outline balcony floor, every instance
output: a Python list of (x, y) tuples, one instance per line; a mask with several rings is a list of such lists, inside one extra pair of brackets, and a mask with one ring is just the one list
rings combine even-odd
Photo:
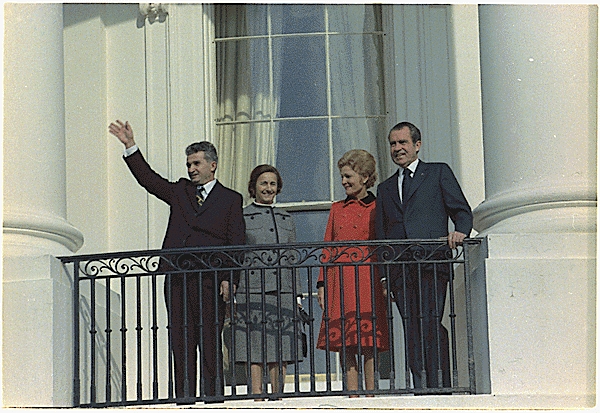
[[(237, 409), (259, 409), (292, 410), (322, 409), (373, 410), (462, 410), (471, 412), (480, 410), (503, 409), (535, 410), (546, 409), (573, 409), (578, 410), (589, 409), (595, 405), (595, 400), (581, 396), (555, 395), (542, 396), (538, 395), (511, 395), (501, 396), (489, 395), (454, 395), (416, 396), (412, 395), (384, 396), (351, 398), (342, 396), (322, 397), (309, 397), (289, 398), (278, 401), (267, 401), (255, 402), (251, 400), (233, 400), (220, 404), (205, 404), (201, 402), (191, 406), (164, 405), (146, 406), (142, 409), (206, 409), (210, 410)], [(139, 409), (139, 407), (133, 407), (129, 409)]]

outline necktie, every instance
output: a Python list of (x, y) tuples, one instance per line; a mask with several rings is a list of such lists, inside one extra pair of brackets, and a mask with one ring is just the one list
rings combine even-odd
[(406, 168), (403, 171), (402, 192), (402, 203), (405, 203), (408, 196), (408, 194), (410, 186), (410, 182), (411, 178), (410, 177), (411, 172), (410, 169)]
[(205, 199), (202, 193), (203, 189), (203, 186), (201, 185), (196, 187), (196, 198), (199, 206), (202, 206)]

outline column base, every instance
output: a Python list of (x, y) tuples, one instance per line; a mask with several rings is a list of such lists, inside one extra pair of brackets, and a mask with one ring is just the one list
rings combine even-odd
[(545, 405), (529, 404), (535, 400), (557, 399), (572, 400), (573, 404), (566, 403), (561, 408), (575, 408), (590, 407), (589, 402), (595, 402), (596, 362), (596, 233), (577, 233), (551, 234), (523, 233), (519, 234), (491, 234), (487, 236), (488, 257), (485, 261), (491, 394), (513, 399), (515, 408), (545, 408)]
[(2, 375), (3, 379), (2, 406), (7, 407), (73, 407), (73, 385), (72, 288), (70, 280), (57, 259), (48, 255), (33, 257), (12, 257), (4, 255), (3, 273), (12, 275), (3, 279)]

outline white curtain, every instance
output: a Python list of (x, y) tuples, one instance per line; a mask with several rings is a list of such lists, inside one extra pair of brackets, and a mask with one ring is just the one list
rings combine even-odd
[[(255, 166), (265, 163), (273, 164), (275, 160), (277, 125), (270, 120), (277, 116), (280, 76), (281, 71), (270, 57), (269, 43), (267, 38), (260, 39), (245, 39), (218, 43), (217, 61), (220, 83), (218, 87), (218, 120), (224, 122), (232, 121), (237, 123), (218, 126), (216, 142), (221, 165), (233, 165), (231, 169), (218, 171), (218, 176), (221, 181), (244, 195), (246, 202), (250, 201), (247, 188), (250, 173)], [(266, 24), (267, 6), (255, 5), (221, 5), (217, 23), (222, 36), (232, 37), (258, 33), (267, 35), (268, 24)], [(271, 15), (272, 24), (280, 24), (281, 19)]]
[[(329, 31), (355, 34), (339, 36), (335, 35), (330, 36), (329, 49), (330, 53), (331, 91), (332, 113), (336, 115), (361, 117), (354, 119), (333, 120), (334, 163), (349, 149), (364, 149), (370, 152), (377, 160), (387, 158), (387, 145), (383, 137), (385, 124), (383, 118), (369, 117), (385, 114), (382, 61), (382, 48), (380, 36), (370, 34), (355, 35), (362, 32), (366, 33), (381, 29), (381, 16), (377, 5), (348, 5), (344, 6), (328, 6), (330, 27)], [(338, 198), (344, 195), (341, 186), (337, 184), (335, 192)], [(378, 162), (378, 170), (382, 172), (384, 166)]]
[[(220, 154), (220, 165), (234, 165), (230, 170), (219, 170), (217, 176), (222, 182), (243, 194), (248, 202), (247, 184), (251, 170), (258, 164), (267, 163), (275, 165), (287, 157), (295, 157), (293, 152), (277, 153), (278, 122), (270, 121), (279, 115), (279, 99), (282, 76), (293, 77), (295, 73), (282, 73), (282, 61), (272, 56), (283, 56), (279, 48), (284, 42), (260, 38), (217, 42), (217, 69), (220, 81), (218, 87), (218, 121), (237, 123), (217, 126), (217, 148)], [(332, 120), (333, 162), (330, 166), (333, 177), (334, 199), (339, 199), (344, 193), (338, 181), (337, 160), (348, 150), (357, 148), (366, 149), (378, 159), (387, 158), (387, 146), (385, 140), (385, 120), (371, 116), (385, 115), (382, 61), (382, 49), (380, 36), (362, 33), (381, 29), (380, 5), (328, 5), (322, 8), (328, 12), (329, 30), (332, 34), (325, 39), (329, 45), (329, 75), (331, 103), (331, 115), (343, 117)], [(218, 38), (227, 37), (281, 33), (285, 13), (291, 13), (290, 6), (278, 5), (218, 5), (217, 22)], [(285, 178), (291, 188), (296, 184), (303, 186), (318, 186), (330, 181), (319, 174), (312, 183), (309, 176), (303, 176), (303, 183), (289, 182), (295, 178), (289, 174)], [(329, 164), (330, 154), (318, 152), (313, 162), (320, 164), (320, 160)], [(314, 93), (327, 93), (326, 89)], [(378, 165), (379, 171), (384, 165)]]

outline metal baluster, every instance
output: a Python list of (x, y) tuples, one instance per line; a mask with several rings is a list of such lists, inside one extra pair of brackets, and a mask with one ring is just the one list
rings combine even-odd
[(122, 374), (121, 387), (122, 385), (121, 394), (121, 401), (123, 402), (127, 401), (127, 370), (126, 357), (127, 351), (126, 340), (126, 334), (127, 330), (126, 325), (127, 314), (126, 309), (127, 296), (126, 291), (126, 279), (125, 274), (120, 274), (121, 306), (121, 326), (120, 330), (121, 334), (121, 354)]
[(168, 399), (172, 400), (174, 397), (173, 391), (174, 385), (173, 377), (174, 373), (173, 358), (173, 340), (172, 335), (173, 331), (172, 308), (172, 273), (168, 272), (165, 274), (166, 292), (166, 305), (168, 310), (167, 313), (167, 332), (168, 358), (167, 362), (168, 368)]
[(356, 264), (352, 267), (354, 267), (355, 288), (356, 312), (357, 343), (357, 352), (356, 356), (358, 380), (357, 385), (357, 390), (360, 394), (364, 377), (364, 373), (362, 361), (363, 352), (362, 351), (362, 317), (360, 303), (360, 281), (359, 274), (360, 266)]
[(95, 294), (95, 284), (96, 276), (90, 276), (90, 294), (91, 308), (90, 321), (91, 355), (90, 378), (90, 401), (91, 405), (95, 405), (96, 401), (96, 348), (95, 344), (97, 331), (96, 330), (96, 318), (95, 309), (96, 305)]
[(106, 291), (105, 295), (106, 299), (106, 307), (105, 311), (106, 321), (106, 327), (105, 331), (106, 337), (106, 373), (105, 394), (105, 398), (106, 402), (111, 402), (111, 331), (111, 298), (110, 294), (111, 290), (110, 288), (111, 280), (110, 275), (106, 280)]
[(79, 407), (81, 403), (81, 397), (80, 390), (81, 392), (80, 363), (80, 281), (79, 270), (80, 263), (77, 259), (73, 265), (73, 327), (74, 342), (73, 363), (74, 372), (73, 370), (73, 403), (74, 407)]
[(419, 333), (420, 337), (419, 342), (421, 349), (421, 366), (422, 368), (420, 372), (421, 378), (421, 382), (422, 388), (427, 388), (426, 354), (425, 343), (424, 317), (423, 306), (423, 279), (422, 264), (418, 262), (417, 267), (418, 293), (417, 292), (418, 310), (418, 316), (420, 329)]
[(449, 265), (449, 280), (448, 291), (449, 295), (450, 315), (449, 313), (451, 333), (450, 345), (452, 350), (452, 379), (450, 385), (452, 387), (459, 387), (458, 376), (457, 354), (456, 333), (456, 316), (455, 307), (454, 284), (454, 270), (453, 265), (455, 265), (451, 262), (447, 265)]
[(136, 282), (136, 309), (137, 321), (136, 325), (137, 339), (137, 350), (136, 354), (137, 366), (137, 400), (139, 401), (143, 400), (142, 356), (142, 334), (141, 305), (141, 277), (139, 274), (135, 276)]
[(157, 288), (156, 275), (154, 272), (151, 276), (151, 299), (152, 321), (152, 345), (153, 375), (153, 399), (158, 401), (159, 395), (158, 390), (159, 386), (158, 371), (158, 328), (157, 305), (157, 294), (156, 290)]

